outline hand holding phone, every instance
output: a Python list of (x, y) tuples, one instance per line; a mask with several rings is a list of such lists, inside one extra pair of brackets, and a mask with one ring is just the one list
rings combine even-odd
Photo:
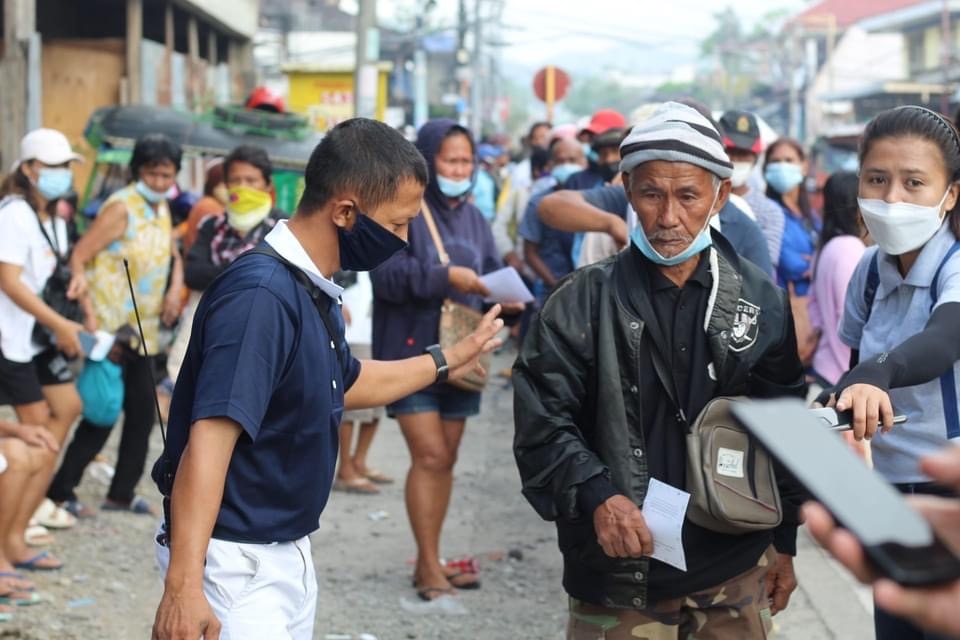
[[(862, 547), (850, 532), (836, 527), (830, 514), (822, 505), (811, 503), (804, 507), (804, 514), (808, 528), (818, 542), (863, 582), (873, 584), (875, 603), (891, 614), (908, 619), (923, 629), (941, 634), (955, 636), (960, 634), (960, 579), (932, 587), (918, 588), (905, 588), (887, 579), (878, 579), (866, 559)], [(942, 540), (955, 551), (960, 548), (960, 499), (921, 496), (907, 500), (933, 527)], [(948, 447), (940, 454), (921, 459), (920, 469), (933, 480), (960, 493), (960, 447)]]
[(934, 585), (960, 579), (960, 559), (938, 539), (929, 523), (915, 511), (893, 487), (860, 461), (844, 442), (833, 434), (799, 401), (778, 400), (738, 403), (732, 407), (733, 414), (749, 432), (805, 486), (856, 539), (872, 570), (907, 586)]
[[(832, 407), (824, 407), (822, 408), (810, 409), (807, 411), (827, 428), (836, 431), (847, 431), (853, 429), (853, 410), (839, 411)], [(894, 425), (906, 423), (908, 418), (905, 415), (899, 414), (894, 416), (893, 421)]]

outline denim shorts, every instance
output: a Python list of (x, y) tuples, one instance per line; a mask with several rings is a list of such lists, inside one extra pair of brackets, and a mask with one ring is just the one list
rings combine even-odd
[(387, 414), (391, 417), (408, 414), (430, 412), (437, 412), (442, 419), (462, 419), (473, 416), (478, 415), (480, 411), (481, 393), (462, 390), (451, 386), (444, 385), (440, 387), (433, 387), (423, 391), (417, 392), (387, 406)]

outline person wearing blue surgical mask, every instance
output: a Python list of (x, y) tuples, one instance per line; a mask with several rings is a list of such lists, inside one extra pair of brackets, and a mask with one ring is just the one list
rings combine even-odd
[(767, 150), (764, 165), (764, 177), (767, 184), (766, 195), (780, 205), (787, 219), (777, 267), (778, 285), (787, 288), (790, 284), (795, 288), (797, 295), (806, 295), (810, 282), (810, 268), (821, 223), (819, 217), (810, 205), (804, 183), (808, 165), (803, 148), (798, 142), (786, 138), (775, 141)]
[[(218, 637), (234, 640), (313, 640), (318, 588), (309, 538), (321, 520), (335, 476), (340, 424), (344, 411), (380, 407), (437, 382), (453, 381), (476, 368), (480, 353), (498, 346), (493, 337), (502, 327), (496, 304), (468, 338), (444, 349), (434, 344), (423, 345), (413, 357), (395, 362), (359, 361), (347, 342), (340, 287), (332, 278), (339, 271), (369, 271), (383, 264), (426, 230), (416, 227), (429, 174), (423, 155), (394, 128), (372, 119), (351, 118), (330, 129), (311, 153), (297, 210), (289, 220), (279, 220), (256, 248), (241, 255), (208, 286), (196, 310), (194, 327), (172, 399), (165, 447), (151, 474), (165, 501), (164, 523), (153, 539), (157, 562), (165, 582), (151, 637), (158, 639)], [(419, 264), (422, 279), (447, 281), (447, 267)], [(235, 590), (236, 578), (256, 566), (256, 588)], [(243, 182), (234, 166), (226, 167), (227, 181)], [(425, 324), (425, 304), (407, 318)], [(440, 502), (436, 493), (427, 496), (435, 506)], [(395, 296), (407, 295), (406, 288), (393, 290)]]
[[(786, 607), (797, 583), (794, 574), (799, 487), (786, 479), (778, 483), (783, 516), (777, 527), (732, 535), (696, 524), (689, 512), (681, 529), (685, 564), (681, 569), (648, 557), (659, 548), (642, 514), (643, 499), (657, 483), (691, 490), (687, 474), (689, 428), (712, 399), (733, 393), (752, 398), (804, 395), (803, 371), (791, 338), (790, 315), (785, 297), (764, 272), (740, 257), (727, 239), (709, 225), (729, 198), (733, 168), (713, 122), (690, 106), (667, 101), (633, 128), (620, 147), (623, 188), (639, 222), (631, 232), (629, 246), (610, 258), (574, 271), (551, 295), (527, 334), (513, 370), (514, 448), (524, 496), (542, 518), (555, 522), (562, 545), (563, 585), (569, 597), (568, 639), (604, 637), (597, 620), (619, 620), (624, 610), (631, 612), (628, 628), (647, 638), (676, 638), (679, 629), (697, 629), (696, 637), (763, 638), (773, 616)], [(718, 617), (716, 604), (723, 600), (731, 606)], [(618, 629), (608, 637), (630, 636)]]
[[(180, 315), (184, 282), (183, 263), (173, 233), (168, 194), (174, 186), (182, 155), (180, 146), (163, 134), (147, 134), (136, 141), (130, 161), (131, 183), (111, 195), (104, 203), (86, 233), (80, 238), (69, 260), (72, 274), (71, 291), (89, 290), (93, 319), (88, 328), (115, 333), (122, 325), (138, 326), (126, 284), (125, 263), (129, 266), (149, 357), (139, 354), (128, 359), (123, 366), (124, 395), (123, 430), (115, 474), (101, 509), (149, 515), (156, 513), (153, 506), (135, 492), (146, 462), (150, 434), (155, 421), (152, 374), (153, 359), (160, 351), (160, 325), (173, 326)], [(93, 515), (93, 510), (78, 501), (75, 491), (86, 467), (103, 447), (110, 432), (84, 419), (78, 426), (48, 491), (48, 497), (81, 516)]]
[(807, 308), (813, 260), (821, 226), (820, 218), (810, 205), (807, 191), (804, 183), (808, 165), (802, 145), (797, 141), (787, 138), (781, 138), (769, 146), (765, 154), (764, 175), (767, 185), (766, 195), (780, 205), (784, 213), (784, 227), (776, 270), (778, 285), (786, 289), (790, 295), (795, 324), (799, 354), (804, 364), (810, 364), (817, 345), (816, 335), (810, 322)]
[[(441, 309), (446, 299), (482, 311), (488, 291), (480, 276), (503, 267), (490, 227), (480, 211), (469, 199), (475, 176), (475, 148), (471, 132), (449, 119), (438, 119), (427, 122), (419, 132), (416, 146), (426, 160), (430, 176), (426, 186), (420, 215), (411, 221), (407, 238), (409, 245), (370, 273), (374, 292), (372, 347), (373, 357), (378, 360), (399, 360), (422, 354), (425, 348), (438, 342)], [(479, 413), (482, 394), (438, 383), (386, 405), (387, 415), (397, 418), (412, 458), (405, 488), (407, 510), (418, 552), (412, 579), (417, 593), (423, 600), (431, 600), (461, 589), (476, 589), (481, 583), (475, 574), (462, 574), (443, 565), (440, 559), (440, 540), (453, 483), (453, 468), (467, 419)], [(520, 313), (524, 306), (504, 304), (504, 312)]]
[(534, 184), (531, 197), (517, 231), (524, 241), (524, 260), (539, 278), (536, 290), (541, 302), (556, 285), (558, 281), (574, 269), (572, 254), (575, 234), (555, 229), (543, 223), (537, 210), (541, 200), (554, 191), (564, 187), (567, 180), (583, 171), (588, 165), (580, 143), (576, 139), (558, 138), (551, 142), (547, 176)]
[(80, 336), (83, 329), (82, 294), (65, 296), (71, 278), (65, 264), (70, 251), (66, 221), (55, 214), (57, 202), (72, 190), (71, 164), (80, 159), (61, 132), (50, 129), (37, 129), (27, 134), (21, 142), (21, 159), (0, 188), (0, 404), (12, 405), (17, 415), (19, 432), (35, 447), (31, 447), (41, 465), (38, 473), (30, 479), (21, 496), (2, 507), (12, 516), (0, 526), (0, 572), (21, 568), (41, 570), (59, 569), (63, 564), (51, 553), (40, 555), (28, 548), (23, 537), (32, 516), (41, 524), (71, 527), (76, 518), (43, 497), (53, 474), (59, 449), (82, 408), (67, 359), (82, 355)]

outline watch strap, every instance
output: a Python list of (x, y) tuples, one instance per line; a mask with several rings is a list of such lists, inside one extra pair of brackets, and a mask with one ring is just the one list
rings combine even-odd
[(436, 366), (437, 371), (436, 376), (436, 382), (444, 382), (448, 379), (449, 369), (446, 359), (439, 344), (434, 344), (425, 348), (425, 352), (432, 356)]

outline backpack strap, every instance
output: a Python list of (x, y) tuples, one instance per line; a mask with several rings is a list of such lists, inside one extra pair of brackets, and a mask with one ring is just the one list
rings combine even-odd
[[(960, 411), (958, 411), (958, 399), (956, 379), (954, 367), (950, 366), (948, 370), (940, 377), (940, 384), (947, 435), (949, 439), (960, 437)], [(937, 302), (939, 294), (939, 277), (945, 265), (960, 248), (960, 240), (953, 244), (944, 257), (937, 269), (932, 280), (930, 290), (931, 303), (930, 307), (932, 311)]]
[(933, 277), (930, 288), (931, 306), (931, 311), (937, 302), (939, 294), (938, 288), (940, 275), (946, 264), (957, 251), (960, 250), (960, 241), (956, 241), (950, 248), (939, 265)]
[(271, 246), (265, 242), (261, 242), (258, 246), (240, 255), (237, 259), (250, 255), (263, 255), (268, 256), (284, 265), (291, 273), (300, 285), (306, 289), (318, 312), (331, 341), (331, 345), (335, 351), (338, 362), (342, 370), (345, 361), (332, 318), (324, 303), (324, 298), (328, 297), (309, 277), (303, 270), (282, 256)]
[(866, 312), (864, 321), (864, 325), (868, 322), (872, 312), (873, 305), (879, 285), (880, 280), (879, 275), (879, 251), (872, 256), (869, 266), (866, 284), (864, 291), (864, 300)]

